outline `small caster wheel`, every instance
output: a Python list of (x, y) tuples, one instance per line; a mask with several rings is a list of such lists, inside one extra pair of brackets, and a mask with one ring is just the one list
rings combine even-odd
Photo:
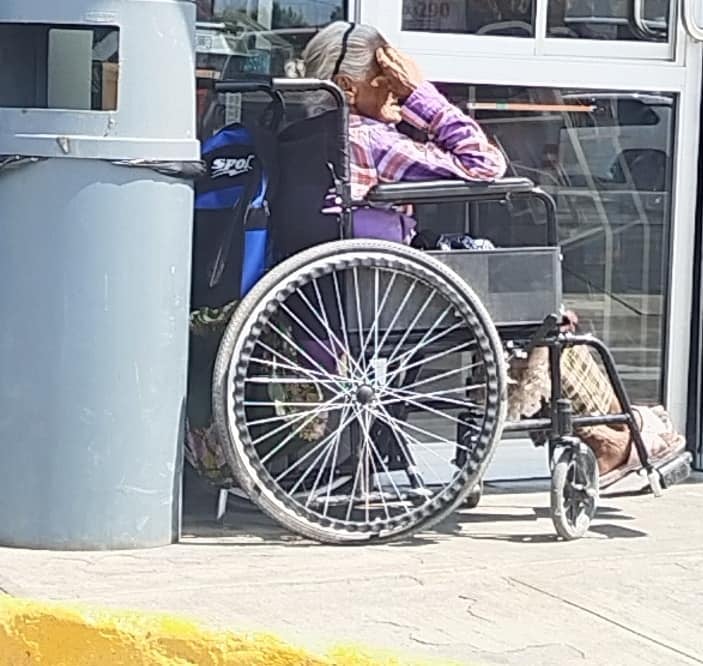
[(481, 500), (483, 492), (483, 482), (479, 482), (479, 483), (475, 485), (467, 497), (465, 501), (465, 507), (469, 509), (473, 509), (477, 508)]
[(553, 469), (551, 484), (551, 516), (557, 534), (565, 540), (573, 540), (581, 538), (588, 530), (597, 508), (599, 489), (599, 476), (596, 458), (591, 449), (583, 443), (579, 442), (567, 446), (560, 455)]

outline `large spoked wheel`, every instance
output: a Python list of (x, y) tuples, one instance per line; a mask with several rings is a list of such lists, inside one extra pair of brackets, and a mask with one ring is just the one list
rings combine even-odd
[(490, 318), (472, 291), (456, 274), (430, 256), (398, 244), (349, 239), (318, 246), (290, 258), (268, 273), (241, 303), (230, 322), (222, 342), (213, 379), (213, 410), (227, 460), (239, 484), (266, 513), (296, 533), (327, 543), (361, 543), (390, 540), (432, 526), (458, 507), (480, 480), (500, 437), (505, 410), (505, 372), (502, 346)]
[(597, 462), (593, 451), (583, 443), (579, 442), (564, 449), (553, 469), (551, 487), (551, 516), (557, 534), (565, 540), (573, 540), (581, 538), (588, 530), (597, 509), (599, 490), (599, 479)]

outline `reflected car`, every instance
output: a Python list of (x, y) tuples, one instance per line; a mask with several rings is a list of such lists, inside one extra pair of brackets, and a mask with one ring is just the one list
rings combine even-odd
[(668, 167), (671, 156), (674, 104), (673, 97), (653, 94), (633, 93), (581, 93), (563, 96), (564, 102), (588, 104), (593, 110), (587, 113), (568, 113), (566, 126), (561, 129), (559, 152), (560, 164), (573, 185), (588, 186), (586, 174), (590, 174), (596, 187), (603, 188), (616, 187), (647, 192), (664, 192), (667, 188)]

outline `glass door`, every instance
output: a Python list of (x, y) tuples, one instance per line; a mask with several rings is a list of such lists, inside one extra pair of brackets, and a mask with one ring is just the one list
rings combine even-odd
[(696, 469), (703, 469), (703, 283), (700, 266), (703, 259), (703, 241), (699, 238), (698, 242), (697, 267), (697, 278), (696, 282), (697, 290), (697, 301), (694, 305), (693, 311), (691, 367), (690, 366), (688, 422), (687, 434), (689, 445), (693, 450), (696, 457)]
[[(697, 226), (695, 238), (694, 281), (693, 291), (694, 295), (691, 320), (691, 361), (689, 371), (688, 397), (689, 396), (687, 435), (688, 443), (695, 456), (695, 465), (698, 470), (703, 469), (703, 182), (699, 182), (698, 193)], [(703, 155), (699, 161), (699, 169), (703, 168)]]
[[(474, 114), (494, 143), (509, 157), (509, 175), (529, 178), (556, 197), (563, 262), (564, 303), (578, 313), (583, 328), (603, 338), (613, 351), (632, 398), (639, 403), (663, 400), (669, 276), (669, 244), (672, 228), (672, 194), (678, 95), (660, 91), (584, 90), (577, 87), (555, 88), (437, 83), (446, 96), (458, 106)], [(420, 222), (433, 226), (453, 220), (458, 229), (467, 227), (468, 216), (475, 234), (487, 238), (502, 247), (544, 243), (544, 210), (524, 202), (515, 202), (509, 207), (487, 203), (470, 212), (451, 206), (435, 206), (420, 213)]]
[[(694, 216), (698, 167), (702, 50), (687, 30), (680, 2), (698, 10), (698, 0), (382, 0), (361, 0), (357, 19), (377, 25), (392, 42), (418, 60), (424, 72), (460, 107), (477, 118), (508, 156), (512, 174), (530, 177), (556, 197), (564, 259), (565, 302), (580, 312), (583, 328), (603, 338), (613, 351), (632, 397), (641, 403), (665, 402), (679, 427), (683, 427), (689, 400), (689, 346), (679, 333), (690, 330), (691, 317)], [(487, 206), (477, 212), (481, 230), (500, 244), (524, 244), (544, 231), (540, 211), (515, 202), (509, 216), (504, 208)], [(429, 219), (454, 220), (462, 227), (475, 212), (456, 207), (452, 210), (424, 210)], [(703, 20), (703, 16), (688, 11), (689, 22)], [(516, 464), (524, 474), (525, 459)]]

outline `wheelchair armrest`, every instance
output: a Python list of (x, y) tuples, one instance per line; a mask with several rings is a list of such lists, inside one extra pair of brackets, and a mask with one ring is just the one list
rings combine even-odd
[(369, 203), (400, 204), (418, 204), (465, 201), (502, 200), (514, 194), (529, 194), (534, 190), (535, 186), (531, 180), (524, 178), (505, 178), (491, 182), (472, 182), (457, 180), (445, 180), (395, 183), (378, 185), (369, 192), (368, 199)]
[(547, 241), (550, 246), (556, 246), (558, 242), (558, 232), (556, 214), (556, 203), (552, 196), (526, 178), (512, 177), (489, 182), (471, 182), (456, 180), (445, 180), (418, 182), (404, 182), (378, 185), (371, 190), (367, 197), (367, 204), (429, 204), (433, 203), (506, 201), (511, 198), (536, 198), (542, 202), (546, 210)]

